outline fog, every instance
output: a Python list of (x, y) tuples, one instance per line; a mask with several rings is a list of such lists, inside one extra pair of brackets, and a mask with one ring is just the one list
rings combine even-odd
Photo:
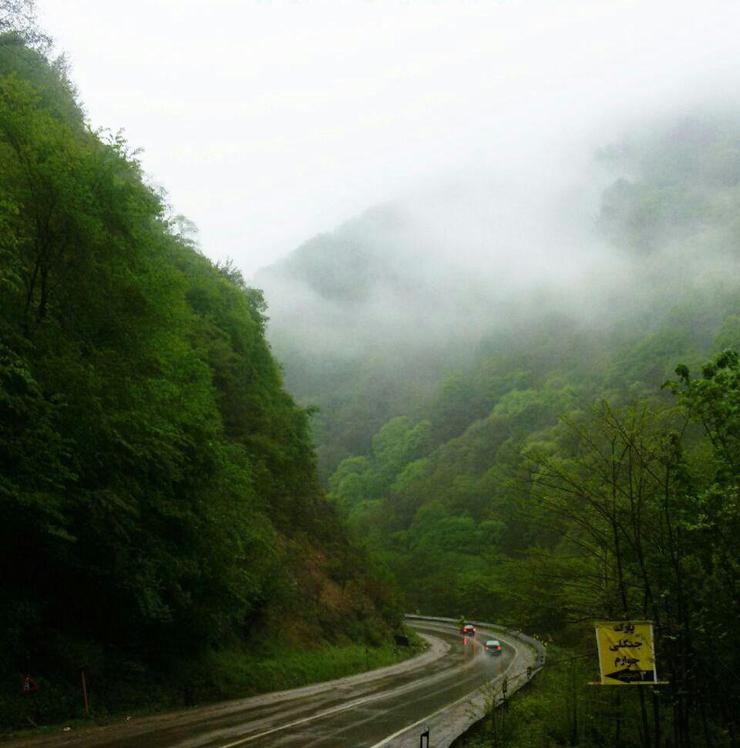
[[(197, 223), (204, 252), (215, 259), (231, 257), (247, 276), (279, 259), (313, 235), (330, 230), (374, 205), (397, 201), (414, 204), (426, 251), (487, 264), (493, 244), (510, 247), (508, 281), (520, 277), (523, 267), (573, 272), (540, 248), (550, 228), (542, 221), (524, 226), (515, 216), (523, 201), (539, 201), (541, 214), (559, 220), (556, 194), (564, 194), (579, 220), (592, 214), (596, 191), (588, 173), (594, 149), (612, 141), (644, 117), (697, 108), (705, 100), (722, 100), (737, 89), (739, 6), (733, 2), (524, 0), (520, 2), (398, 1), (237, 2), (233, 0), (130, 0), (126, 5), (98, 0), (38, 0), (41, 21), (70, 59), (73, 74), (93, 125), (124, 129), (133, 146), (143, 148), (142, 162), (152, 181), (166, 187), (175, 210)], [(488, 195), (496, 195), (498, 240), (491, 239)], [(573, 235), (562, 251), (574, 260), (581, 240)], [(455, 248), (440, 238), (456, 233)], [(426, 217), (415, 206), (435, 206)]]
[[(724, 232), (730, 219), (716, 211), (735, 194), (739, 168), (740, 110), (724, 103), (720, 111), (709, 104), (646, 116), (604, 132), (601, 147), (587, 141), (580, 147), (540, 154), (538, 159), (501, 165), (497, 170), (467, 169), (376, 207), (303, 245), (288, 258), (257, 274), (256, 282), (267, 293), (277, 354), (289, 357), (293, 348), (350, 358), (366, 356), (368, 347), (421, 349), (433, 346), (472, 345), (493, 331), (525, 325), (548, 315), (561, 315), (591, 329), (642, 314), (691, 289), (706, 288), (738, 278), (737, 255)], [(678, 192), (668, 224), (660, 217), (622, 215), (618, 221), (652, 220), (648, 245), (633, 247), (626, 227), (610, 228), (608, 220), (622, 184), (639, 192), (642, 179), (654, 190), (665, 182)], [(727, 184), (713, 171), (709, 162), (718, 159), (728, 167)], [(681, 163), (683, 146), (691, 152), (688, 162)], [(691, 161), (705, 154), (706, 167)], [(669, 193), (651, 199), (675, 200)], [(691, 214), (704, 211), (707, 215), (694, 220)]]
[[(215, 260), (231, 259), (250, 281), (266, 291), (271, 343), (285, 367), (289, 387), (304, 403), (356, 396), (358, 375), (395, 392), (397, 403), (382, 406), (395, 413), (408, 381), (419, 391), (468, 360), (495, 334), (524, 337), (544, 320), (563, 319), (591, 332), (617, 324), (646, 326), (652, 313), (693, 292), (714, 294), (740, 276), (736, 252), (728, 250), (740, 155), (740, 4), (733, 2), (524, 0), (520, 2), (410, 1), (245, 2), (180, 0), (131, 0), (122, 14), (120, 6), (97, 0), (38, 0), (42, 23), (66, 52), (91, 124), (124, 129), (152, 183), (166, 187), (173, 210), (197, 224), (201, 250)], [(713, 163), (701, 167), (704, 149)], [(723, 182), (723, 161), (732, 172)]]

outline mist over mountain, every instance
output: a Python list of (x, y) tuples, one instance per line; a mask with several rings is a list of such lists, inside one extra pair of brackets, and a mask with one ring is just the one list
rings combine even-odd
[(283, 260), (261, 271), (255, 279), (268, 299), (270, 340), (285, 369), (288, 387), (303, 402), (319, 406), (317, 435), (322, 466), (330, 471), (344, 455), (367, 451), (371, 434), (389, 415), (416, 413), (444, 374), (470, 365), (487, 347), (531, 336), (548, 324), (571, 327), (588, 337), (607, 330), (651, 327), (686, 294), (707, 293), (718, 297), (735, 289), (738, 268), (737, 233), (738, 181), (740, 177), (740, 119), (710, 111), (651, 124), (568, 162), (557, 152), (533, 170), (530, 161), (518, 172), (510, 166), (497, 173), (467, 173), (451, 177), (426, 191), (369, 210), (328, 233), (311, 238)]
[[(680, 738), (675, 745), (730, 745), (738, 688), (725, 688), (714, 664), (718, 658), (732, 671), (737, 670), (738, 468), (740, 425), (740, 116), (706, 109), (633, 128), (559, 171), (556, 156), (532, 168), (462, 179), (375, 210), (309, 242), (261, 276), (272, 313), (270, 336), (294, 394), (317, 407), (315, 437), (331, 496), (355, 539), (397, 580), (412, 610), (527, 626), (543, 638), (564, 643), (578, 662), (593, 645), (591, 621), (615, 617), (655, 620), (660, 640), (655, 656), (669, 674), (672, 695), (661, 699)], [(582, 745), (616, 745), (612, 701), (587, 702), (591, 720)], [(559, 681), (538, 731), (567, 746), (580, 727), (557, 718), (567, 684)], [(635, 708), (625, 718), (630, 745), (646, 745), (647, 716)], [(691, 651), (686, 672), (672, 666)], [(699, 701), (705, 711), (703, 735), (695, 706)], [(514, 745), (532, 745), (528, 731)], [(651, 730), (664, 729), (656, 711)], [(581, 681), (594, 677), (584, 664)]]
[[(723, 0), (584, 3), (579, 0), (511, 2), (208, 3), (133, 2), (121, 8), (89, 0), (53, 13), (82, 58), (79, 94), (55, 42), (37, 26), (35, 0), (0, 1), (0, 731), (43, 727), (42, 743), (131, 743), (374, 743), (399, 725), (444, 721), (443, 701), (458, 712), (469, 687), (491, 710), (462, 740), (466, 746), (736, 747), (740, 733), (740, 594), (740, 105), (737, 58), (740, 5)], [(489, 650), (464, 627), (435, 641), (403, 624), (409, 612), (503, 625), (501, 646)], [(220, 707), (128, 723), (132, 715), (229, 699)], [(514, 650), (512, 627), (541, 639), (536, 663)], [(332, 680), (401, 661), (432, 644), (424, 660), (354, 679)], [(594, 657), (594, 621), (620, 635)], [(83, 718), (106, 724), (103, 730), (80, 730)], [(243, 276), (269, 260), (255, 284)], [(57, 740), (46, 728), (57, 721), (66, 726)], [(279, 692), (255, 703), (242, 698), (266, 691)]]

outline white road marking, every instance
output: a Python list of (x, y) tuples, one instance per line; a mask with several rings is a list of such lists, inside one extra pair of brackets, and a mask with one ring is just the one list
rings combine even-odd
[[(233, 748), (280, 731), (352, 709), (369, 702), (387, 698), (394, 693), (401, 693), (418, 688), (421, 683), (428, 683), (444, 679), (449, 676), (449, 668), (429, 676), (419, 681), (415, 681), (396, 688), (367, 696), (345, 704), (336, 706), (313, 715), (280, 725), (265, 731), (244, 737), (232, 742), (219, 746), (219, 748)], [(472, 662), (462, 664), (461, 669), (468, 667)]]
[(366, 697), (366, 698), (330, 709), (320, 713), (288, 723), (283, 724), (269, 730), (258, 733), (221, 746), (220, 748), (232, 748), (286, 729), (319, 719), (323, 717), (351, 709), (377, 697)]
[[(420, 682), (413, 682), (399, 688), (371, 695), (291, 722), (279, 725), (268, 730), (241, 738), (235, 741), (220, 746), (219, 748), (234, 748), (281, 731), (329, 716), (353, 709), (366, 703), (389, 697), (395, 691), (402, 692), (418, 688)], [(476, 689), (472, 692), (451, 703), (446, 705), (417, 721), (386, 737), (370, 748), (379, 748), (394, 738), (437, 715), (441, 712), (469, 698)], [(516, 658), (517, 652), (515, 647), (509, 644), (514, 651), (514, 656), (502, 676), (510, 669)], [(424, 681), (441, 679), (440, 675), (445, 677), (450, 673), (444, 672), (423, 680)], [(464, 668), (472, 664), (472, 660), (462, 666)]]
[[(474, 691), (449, 704), (443, 706), (431, 713), (413, 723), (402, 728), (391, 735), (384, 738), (380, 741), (369, 748), (381, 748), (387, 745), (390, 741), (408, 731), (424, 723), (431, 721), (434, 717), (443, 712), (472, 697), (479, 689), (475, 689)], [(514, 650), (514, 655), (509, 664), (504, 672), (496, 676), (492, 681), (498, 680), (507, 674), (516, 660), (518, 653), (517, 648), (509, 642), (506, 643)]]

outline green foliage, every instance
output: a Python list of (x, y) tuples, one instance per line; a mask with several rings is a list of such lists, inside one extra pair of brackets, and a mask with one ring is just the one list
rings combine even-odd
[[(605, 192), (599, 227), (629, 260), (638, 282), (630, 309), (615, 304), (613, 316), (591, 325), (545, 313), (519, 328), (493, 330), (473, 362), (440, 379), (435, 395), (419, 392), (377, 429), (371, 445), (340, 463), (328, 484), (356, 539), (398, 579), (411, 609), (439, 615), (464, 615), (511, 624), (576, 647), (591, 645), (593, 635), (586, 623), (598, 618), (631, 616), (656, 620), (659, 667), (671, 682), (645, 716), (637, 699), (622, 706), (624, 744), (649, 744), (648, 731), (670, 733), (676, 746), (698, 741), (725, 745), (736, 726), (738, 695), (731, 673), (737, 671), (738, 504), (738, 366), (740, 285), (736, 258), (738, 194), (737, 122), (685, 126), (683, 139), (671, 136), (638, 145), (620, 165), (631, 175)], [(416, 424), (428, 423), (428, 435), (403, 463), (382, 459), (377, 445), (392, 434), (393, 455), (403, 455), (403, 436)], [(512, 733), (511, 744), (573, 744), (575, 738), (551, 719), (554, 731)], [(581, 744), (612, 745), (615, 736), (603, 727), (580, 725)], [(595, 708), (600, 720), (617, 707), (607, 704)], [(551, 718), (554, 704), (546, 706), (542, 722)], [(352, 417), (336, 410), (331, 417)]]
[(426, 420), (415, 424), (407, 417), (403, 416), (389, 420), (372, 439), (372, 450), (369, 458), (361, 457), (348, 458), (342, 462), (330, 480), (330, 487), (334, 498), (348, 511), (361, 500), (379, 498), (393, 486), (403, 485), (404, 481), (409, 480), (411, 473), (420, 469), (419, 463), (414, 461), (428, 449), (430, 424)]
[[(471, 425), (463, 436), (428, 452), (423, 471), (397, 491), (375, 500), (374, 511), (350, 514), (352, 530), (394, 570), (413, 608), (446, 615), (462, 609), (469, 616), (499, 620), (587, 649), (593, 641), (589, 621), (613, 618), (651, 619), (656, 623), (658, 668), (670, 682), (647, 713), (636, 700), (619, 705), (605, 699), (589, 705), (576, 737), (550, 718), (553, 701), (536, 720), (539, 738), (557, 744), (612, 745), (615, 738), (609, 715), (621, 714), (624, 745), (647, 745), (645, 735), (671, 732), (680, 746), (712, 736), (718, 745), (726, 745), (739, 694), (728, 675), (738, 668), (735, 626), (739, 614), (737, 590), (740, 527), (738, 451), (740, 404), (738, 355), (728, 350), (714, 357), (695, 379), (684, 364), (668, 387), (678, 396), (674, 403), (655, 398), (614, 407), (605, 402), (574, 410), (573, 392), (546, 386), (541, 390), (514, 390), (502, 397), (489, 418)], [(494, 732), (501, 745), (523, 745), (532, 733), (499, 725)], [(409, 494), (415, 499), (413, 514), (403, 511)]]
[[(640, 698), (638, 690), (595, 688), (590, 684), (598, 675), (594, 670), (592, 658), (576, 650), (551, 645), (548, 649), (548, 665), (526, 687), (515, 694), (505, 706), (491, 712), (467, 734), (454, 743), (455, 748), (526, 748), (534, 746), (553, 748), (560, 746), (582, 746), (610, 748), (617, 745), (646, 745), (640, 718)], [(651, 692), (647, 697), (648, 709), (653, 709)], [(651, 740), (657, 737), (651, 733)]]
[[(417, 641), (411, 647), (401, 648), (386, 643), (379, 645), (345, 642), (297, 647), (276, 646), (273, 642), (265, 641), (259, 650), (232, 647), (206, 651), (175, 665), (164, 677), (161, 673), (143, 671), (138, 664), (120, 659), (106, 681), (99, 676), (88, 680), (92, 701), (92, 715), (96, 722), (105, 722), (107, 718), (125, 710), (126, 714), (151, 712), (163, 709), (212, 701), (241, 698), (271, 691), (287, 689), (347, 676), (357, 673), (394, 664), (420, 652), (424, 646)], [(82, 722), (84, 716), (79, 693), (65, 684), (39, 677), (39, 693), (31, 698), (4, 692), (0, 695), (0, 720), (4, 724), (21, 724), (27, 718), (52, 723), (76, 718)]]
[[(283, 389), (282, 376), (265, 339), (265, 304), (260, 291), (248, 288), (233, 265), (212, 265), (168, 217), (160, 197), (144, 184), (138, 162), (122, 138), (99, 135), (89, 130), (64, 74), (16, 33), (0, 36), (0, 509), (4, 520), (0, 533), (0, 673), (13, 690), (19, 673), (30, 672), (44, 684), (45, 699), (59, 699), (48, 714), (63, 715), (66, 694), (83, 666), (94, 683), (115, 681), (117, 672), (132, 671), (132, 683), (160, 677), (184, 658), (248, 639), (280, 618), (300, 611), (300, 624), (289, 634), (292, 642), (328, 640), (344, 629), (357, 641), (385, 636), (400, 615), (389, 585), (368, 575), (362, 555), (348, 543), (338, 519), (319, 486), (307, 415)], [(12, 723), (23, 716), (2, 715)]]
[(235, 698), (262, 692), (281, 690), (342, 677), (396, 663), (418, 652), (420, 647), (401, 649), (387, 644), (383, 646), (369, 646), (358, 644), (339, 644), (320, 648), (288, 649), (277, 647), (258, 656), (231, 652), (220, 652), (212, 658), (209, 670), (214, 687), (218, 689), (218, 699)]

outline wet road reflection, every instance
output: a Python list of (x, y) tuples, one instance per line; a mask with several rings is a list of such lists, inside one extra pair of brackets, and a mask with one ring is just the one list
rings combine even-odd
[(451, 645), (448, 655), (423, 670), (378, 682), (351, 701), (340, 705), (336, 712), (325, 704), (308, 720), (295, 724), (277, 725), (261, 734), (257, 731), (228, 742), (194, 740), (183, 743), (183, 747), (235, 748), (239, 746), (301, 746), (317, 748), (344, 747), (368, 748), (375, 745), (386, 737), (465, 696), (505, 671), (514, 654), (510, 648), (497, 656), (485, 652), (482, 637), (464, 637), (449, 627), (429, 624), (414, 624), (420, 632), (442, 638)]
[(434, 643), (431, 652), (418, 660), (325, 684), (192, 710), (162, 715), (63, 736), (57, 735), (34, 744), (41, 748), (187, 748), (225, 748), (278, 746), (374, 748), (387, 737), (475, 691), (478, 687), (503, 673), (512, 661), (515, 651), (506, 645), (500, 655), (494, 656), (485, 651), (486, 633), (465, 637), (451, 625), (414, 621), (411, 625)]

